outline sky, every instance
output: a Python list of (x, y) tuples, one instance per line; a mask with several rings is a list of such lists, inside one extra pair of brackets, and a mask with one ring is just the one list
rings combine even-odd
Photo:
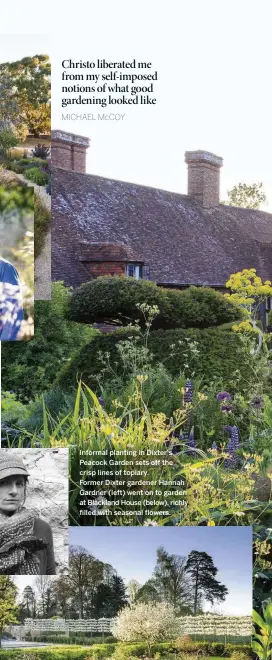
[[(252, 608), (252, 528), (242, 527), (104, 527), (92, 527), (88, 528), (72, 527), (69, 531), (69, 541), (71, 545), (82, 546), (97, 558), (112, 565), (127, 585), (129, 580), (136, 579), (141, 585), (150, 578), (156, 562), (156, 550), (162, 544), (167, 552), (187, 557), (191, 550), (204, 551), (211, 555), (218, 570), (217, 579), (228, 587), (229, 593), (224, 603), (215, 604), (213, 609), (221, 614), (238, 615), (250, 615)], [(21, 590), (28, 584), (34, 584), (35, 577), (15, 577), (16, 585)], [(207, 609), (212, 610), (209, 605)]]
[[(133, 12), (126, 0), (106, 1), (100, 4), (84, 0), (78, 5), (69, 0), (63, 5), (48, 0), (47, 10), (42, 17), (43, 36), (39, 36), (41, 28), (34, 0), (28, 0), (14, 10), (6, 6), (1, 23), (0, 60), (15, 59), (38, 52), (48, 52), (52, 60), (52, 127), (84, 135), (92, 139), (86, 168), (91, 173), (183, 193), (187, 193), (187, 167), (184, 162), (185, 150), (204, 149), (222, 157), (225, 162), (221, 171), (221, 200), (226, 199), (228, 189), (239, 182), (262, 182), (270, 203), (262, 208), (272, 213), (271, 150), (272, 146), (270, 88), (271, 41), (270, 34), (271, 0), (242, 0), (238, 3), (234, 0), (171, 0), (167, 3), (161, 0), (139, 1)], [(112, 61), (139, 59), (149, 61), (158, 72), (156, 87), (157, 104), (153, 106), (118, 106), (125, 115), (125, 120), (108, 122), (68, 121), (62, 120), (61, 95), (61, 62), (66, 57), (75, 61), (102, 58)], [(77, 106), (81, 111), (92, 106)]]

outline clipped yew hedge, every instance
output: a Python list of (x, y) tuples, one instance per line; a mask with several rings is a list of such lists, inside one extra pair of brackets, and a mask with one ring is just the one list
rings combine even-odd
[[(202, 376), (202, 384), (208, 384), (218, 378), (222, 381), (224, 387), (233, 390), (233, 380), (235, 372), (240, 371), (245, 383), (250, 382), (251, 372), (239, 334), (219, 329), (176, 329), (172, 330), (160, 330), (149, 333), (148, 347), (152, 355), (152, 364), (164, 363), (171, 376), (176, 377), (184, 370), (184, 365), (189, 363), (189, 372), (194, 373), (195, 377)], [(117, 375), (123, 375), (123, 367), (118, 350), (118, 342), (126, 340), (132, 341), (136, 331), (126, 328), (122, 328), (110, 333), (97, 335), (87, 344), (82, 347), (62, 369), (57, 376), (56, 383), (65, 390), (75, 387), (76, 381), (80, 379), (93, 389), (97, 390), (97, 376), (101, 371), (101, 360), (98, 353), (109, 354), (109, 361)], [(198, 355), (189, 352), (188, 341), (196, 343)], [(109, 378), (113, 378), (110, 371)]]
[(84, 323), (118, 322), (124, 326), (139, 319), (141, 326), (145, 326), (146, 321), (144, 313), (136, 306), (143, 304), (151, 306), (157, 305), (159, 312), (152, 322), (152, 329), (166, 329), (195, 327), (206, 328), (241, 319), (242, 315), (241, 310), (222, 294), (210, 288), (192, 286), (184, 290), (163, 288), (150, 281), (118, 276), (103, 276), (81, 285), (71, 296), (68, 313), (68, 319)]

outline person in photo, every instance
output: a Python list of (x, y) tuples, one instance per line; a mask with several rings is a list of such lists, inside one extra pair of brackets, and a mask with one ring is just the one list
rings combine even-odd
[(50, 525), (45, 521), (38, 517), (37, 512), (25, 507), (27, 483), (30, 475), (20, 458), (11, 456), (5, 453), (4, 457), (0, 456), (0, 574), (23, 575), (41, 575), (56, 574), (52, 531)]
[(15, 267), (9, 262), (1, 258), (0, 259), (0, 341), (10, 340), (8, 341), (16, 340), (18, 336), (24, 316), (20, 283), (18, 273)]

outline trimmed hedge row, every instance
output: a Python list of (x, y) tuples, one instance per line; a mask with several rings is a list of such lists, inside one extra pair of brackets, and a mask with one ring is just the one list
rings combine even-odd
[(83, 646), (105, 644), (112, 644), (118, 642), (113, 636), (105, 637), (100, 636), (94, 637), (90, 635), (88, 637), (84, 632), (75, 634), (60, 634), (57, 632), (52, 633), (37, 635), (32, 635), (28, 632), (24, 638), (28, 641), (45, 643), (64, 644), (70, 645), (72, 644), (77, 645), (79, 644)]
[[(0, 660), (19, 660), (25, 658), (25, 660), (103, 660), (110, 657), (118, 645), (101, 644), (92, 647), (91, 649), (78, 646), (73, 648), (69, 647), (45, 647), (24, 649), (4, 650), (0, 650)], [(197, 652), (202, 656), (220, 656), (229, 657), (236, 651), (245, 653), (248, 657), (252, 657), (252, 650), (249, 644), (245, 645), (239, 644), (226, 644), (203, 642), (184, 642), (184, 649), (180, 641), (176, 644), (173, 642), (157, 643), (152, 648), (152, 654), (159, 653), (163, 655), (170, 653), (190, 653), (194, 654)], [(142, 643), (134, 644), (121, 644), (119, 648), (122, 648), (123, 656), (141, 657), (145, 655), (147, 650), (146, 644)]]
[(159, 312), (152, 322), (152, 329), (164, 328), (162, 329), (194, 327), (202, 328), (220, 325), (227, 322), (236, 321), (242, 318), (241, 310), (222, 294), (210, 288), (192, 286), (184, 290), (162, 288), (150, 281), (118, 276), (102, 276), (84, 284), (74, 291), (71, 297), (68, 313), (70, 320), (86, 323), (103, 322), (113, 322), (117, 320), (124, 325), (139, 319), (141, 327), (146, 325), (145, 313), (136, 306), (143, 304), (151, 306), (157, 305)]
[[(194, 329), (178, 329), (174, 330), (160, 330), (150, 333), (148, 344), (153, 364), (163, 363), (172, 377), (178, 377), (180, 373), (184, 371), (185, 364), (189, 365), (189, 372), (202, 377), (203, 384), (208, 384), (217, 378), (221, 380), (225, 388), (229, 387), (233, 390), (234, 374), (238, 369), (246, 384), (251, 378), (251, 373), (241, 338), (238, 334), (218, 329), (208, 329), (204, 330)], [(130, 329), (123, 328), (114, 332), (95, 336), (89, 344), (84, 345), (62, 369), (58, 374), (56, 383), (66, 390), (75, 387), (76, 380), (81, 378), (84, 383), (95, 389), (97, 388), (97, 376), (101, 371), (101, 361), (99, 353), (109, 354), (109, 361), (117, 375), (123, 376), (123, 368), (118, 349), (118, 344), (122, 341), (128, 340), (133, 341), (134, 332)], [(198, 353), (191, 352), (188, 345), (192, 342), (197, 342), (196, 346)], [(112, 377), (109, 371), (109, 379)]]

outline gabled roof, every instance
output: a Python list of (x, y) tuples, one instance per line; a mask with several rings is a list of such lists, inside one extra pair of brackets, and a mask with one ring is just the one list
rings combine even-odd
[(123, 244), (133, 253), (134, 261), (138, 260), (150, 266), (150, 278), (159, 284), (172, 285), (196, 284), (223, 287), (230, 274), (245, 268), (256, 268), (258, 274), (266, 279), (272, 279), (272, 214), (257, 210), (222, 205), (212, 208), (203, 208), (192, 198), (186, 195), (121, 181), (54, 168), (54, 194), (52, 200), (52, 280), (62, 279), (67, 285), (77, 286), (90, 278), (86, 265), (82, 259), (80, 243)]

